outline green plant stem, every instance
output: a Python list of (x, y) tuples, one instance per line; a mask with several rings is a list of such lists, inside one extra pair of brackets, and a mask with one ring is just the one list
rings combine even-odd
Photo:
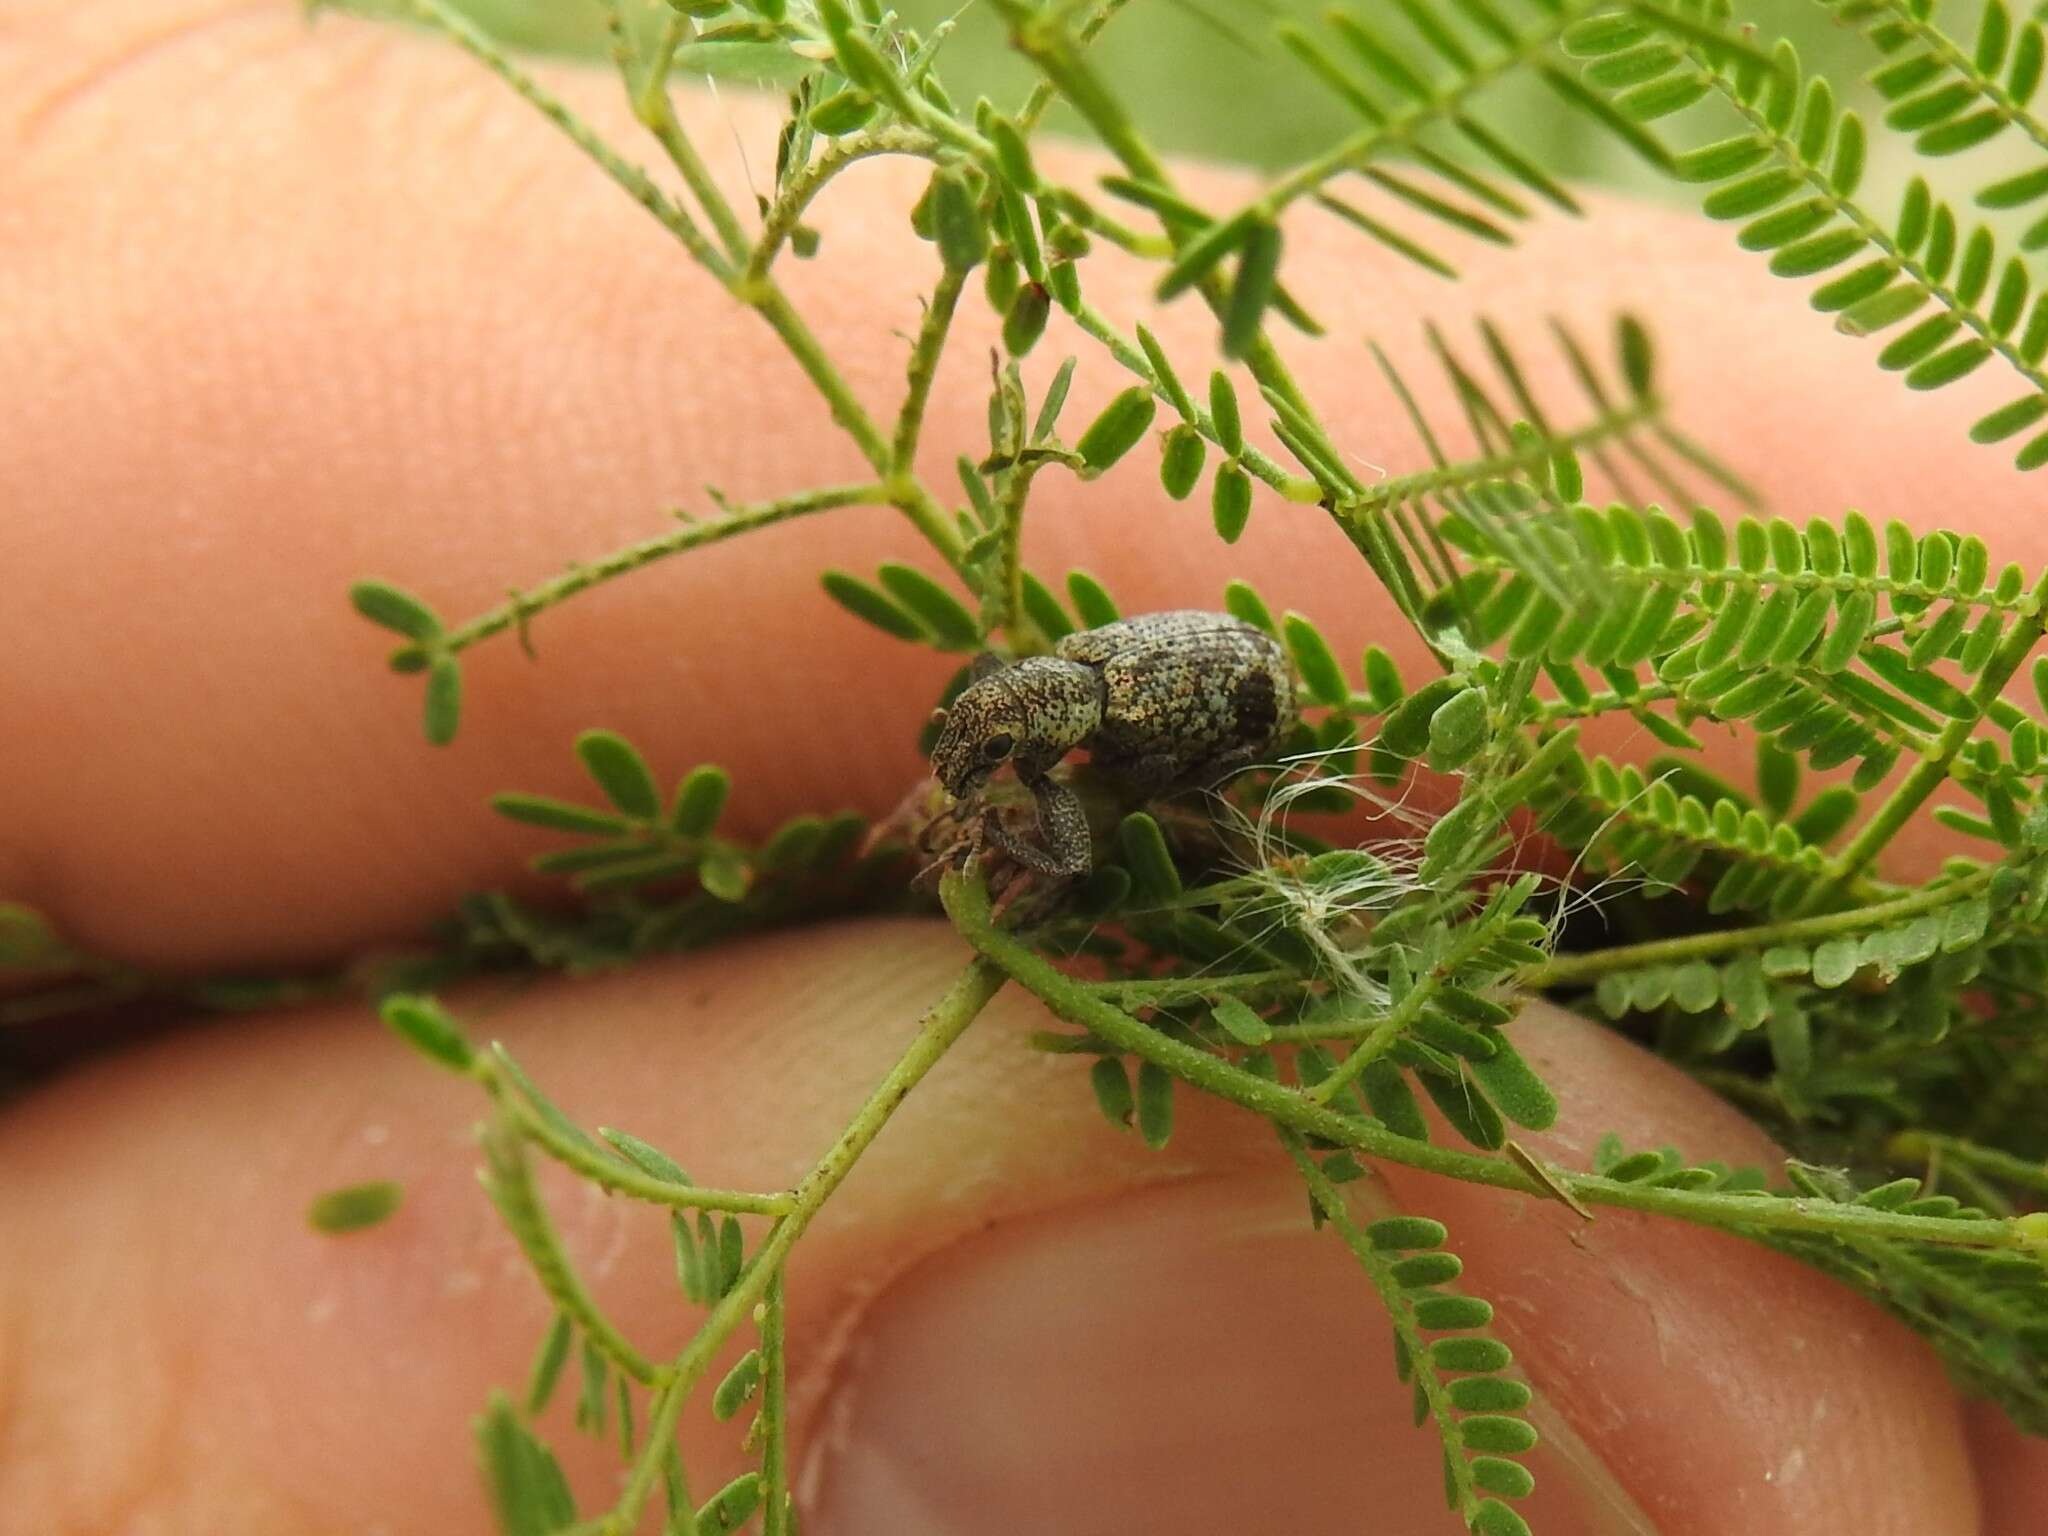
[(1971, 708), (1969, 715), (1950, 721), (1929, 751), (1832, 864), (1829, 882), (1809, 895), (1809, 906), (1827, 898), (1828, 893), (1865, 869), (1947, 777), (1952, 763), (1970, 739), (1975, 728), (2044, 633), (2042, 607), (2048, 599), (2048, 574), (2044, 574), (2030, 595), (2026, 609), (1984, 667), (1968, 697)]
[[(1034, 84), (1018, 114), (1018, 126), (1026, 136), (1036, 127), (1043, 114), (1056, 98), (1057, 92), (1048, 80), (1040, 80)], [(1092, 42), (1109, 22), (1128, 4), (1128, 0), (1103, 0), (1075, 32), (1075, 39), (1083, 48)]]
[[(667, 1427), (661, 1438), (664, 1445), (664, 1463), (673, 1466), (676, 1528), (664, 1536), (700, 1536), (696, 1505), (682, 1458), (673, 1441), (676, 1418), (671, 1413), (666, 1419)], [(678, 1389), (670, 1389), (670, 1395), (680, 1402), (683, 1395)], [(650, 1444), (654, 1441), (650, 1425)]]
[(484, 1083), (502, 1109), (516, 1121), (520, 1132), (558, 1161), (606, 1189), (655, 1204), (679, 1208), (775, 1216), (786, 1215), (792, 1206), (788, 1193), (759, 1193), (678, 1185), (655, 1177), (629, 1165), (609, 1158), (563, 1135), (516, 1092), (504, 1091), (501, 1079), (488, 1072), (487, 1061), (481, 1068)]
[(1577, 954), (1557, 955), (1520, 973), (1519, 982), (1532, 989), (1581, 984), (1611, 972), (1713, 957), (1784, 944), (1806, 943), (1883, 926), (1952, 904), (1988, 885), (1995, 871), (1988, 867), (1958, 879), (1888, 901), (1817, 916), (1742, 928), (1728, 929)]
[(1925, 1162), (1937, 1156), (1945, 1168), (1951, 1163), (1962, 1163), (1977, 1171), (2031, 1190), (2048, 1193), (2048, 1163), (2024, 1158), (1963, 1138), (1916, 1130), (1903, 1132), (1893, 1138), (1887, 1149), (1889, 1155), (1900, 1162)]
[(669, 199), (640, 168), (617, 154), (567, 106), (516, 65), (466, 17), (441, 0), (400, 0), (406, 15), (442, 33), (505, 82), (514, 92), (543, 114), (612, 180), (648, 211), (688, 250), (692, 257), (721, 280), (728, 280), (734, 270), (688, 214)]
[(907, 366), (907, 386), (891, 446), (891, 474), (902, 477), (913, 476), (915, 456), (931, 391), (968, 271), (943, 266), (929, 301)]
[[(686, 524), (675, 531), (626, 547), (598, 561), (576, 567), (527, 591), (515, 593), (508, 601), (447, 632), (436, 648), (457, 652), (516, 625), (522, 629), (531, 617), (582, 591), (668, 558), (793, 518), (852, 505), (891, 505), (890, 488), (879, 481), (821, 488), (769, 501), (735, 506), (724, 515)], [(418, 647), (406, 647), (397, 654), (417, 653)]]
[[(940, 884), (941, 901), (955, 926), (973, 947), (1067, 1022), (1096, 1036), (1119, 1052), (1152, 1062), (1193, 1087), (1239, 1105), (1282, 1127), (1355, 1149), (1372, 1157), (1477, 1184), (1554, 1198), (1544, 1182), (1505, 1158), (1438, 1147), (1398, 1135), (1372, 1120), (1313, 1103), (1293, 1089), (1254, 1074), (1215, 1055), (1159, 1032), (1118, 1010), (994, 925), (985, 886), (977, 879), (950, 872)], [(1840, 1237), (1865, 1236), (1989, 1248), (2025, 1248), (2028, 1240), (2011, 1223), (1906, 1215), (1808, 1197), (1773, 1197), (1686, 1190), (1622, 1181), (1550, 1167), (1552, 1182), (1584, 1203), (1642, 1210), (1741, 1233), (1801, 1231)]]
[(783, 1271), (779, 1267), (771, 1278), (763, 1303), (764, 1312), (760, 1328), (764, 1376), (761, 1418), (765, 1436), (762, 1470), (764, 1496), (763, 1515), (763, 1536), (788, 1536), (790, 1508), (788, 1456), (788, 1405), (787, 1398), (785, 1286)]
[(663, 1373), (623, 1336), (594, 1302), (576, 1274), (530, 1175), (523, 1132), (510, 1111), (503, 1106), (485, 1131), (486, 1186), (507, 1227), (524, 1252), (536, 1276), (558, 1309), (573, 1319), (589, 1341), (619, 1369), (643, 1385), (658, 1385)]
[(762, 230), (747, 261), (743, 276), (753, 280), (764, 276), (814, 200), (840, 172), (865, 159), (888, 155), (903, 155), (936, 160), (941, 146), (936, 138), (920, 129), (894, 124), (830, 142), (808, 163), (790, 174), (764, 216)]
[(735, 293), (758, 312), (783, 341), (787, 349), (827, 403), (834, 421), (851, 437), (864, 458), (878, 474), (889, 476), (887, 501), (899, 509), (955, 570), (960, 568), (966, 544), (953, 522), (916, 477), (894, 471), (891, 447), (815, 336), (771, 279), (763, 278), (735, 284)]
[(958, 1039), (1007, 979), (1001, 968), (980, 958), (968, 965), (945, 994), (926, 1014), (909, 1046), (834, 1143), (790, 1193), (791, 1206), (675, 1361), (660, 1369), (655, 1378), (666, 1394), (650, 1423), (647, 1444), (612, 1515), (611, 1529), (621, 1534), (634, 1530), (660, 1470), (661, 1454), (674, 1433), (682, 1402), (732, 1333), (768, 1293), (792, 1247), (907, 1096)]
[(1660, 418), (1664, 404), (1651, 395), (1633, 400), (1626, 406), (1601, 411), (1593, 420), (1562, 433), (1547, 432), (1525, 445), (1518, 444), (1506, 450), (1376, 482), (1357, 495), (1337, 502), (1331, 509), (1343, 517), (1389, 507), (1411, 498), (1464, 490), (1482, 482), (1499, 479), (1517, 472), (1530, 473), (1544, 469), (1558, 448), (1569, 448), (1575, 452), (1622, 437)]
[[(670, 13), (643, 88), (633, 95), (632, 105), (643, 126), (655, 137), (703, 210), (723, 244), (733, 270), (746, 265), (751, 244), (734, 211), (679, 122), (666, 83), (674, 52), (681, 43), (686, 20), (680, 13)], [(608, 8), (616, 14), (617, 0), (607, 0)]]
[(1215, 975), (1097, 981), (1082, 984), (1104, 998), (1121, 998), (1127, 1006), (1133, 1003), (1144, 1006), (1242, 991), (1255, 991), (1274, 986), (1300, 986), (1301, 979), (1293, 970), (1275, 968)]
[(1327, 1077), (1304, 1091), (1310, 1101), (1325, 1105), (1354, 1082), (1361, 1072), (1390, 1048), (1402, 1030), (1411, 1025), (1445, 982), (1455, 975), (1458, 967), (1494, 942), (1498, 936), (1493, 926), (1483, 921), (1472, 923), (1428, 973), (1415, 977), (1409, 990)]
[(1465, 1446), (1463, 1429), (1446, 1383), (1429, 1356), (1429, 1343), (1415, 1315), (1414, 1299), (1393, 1274), (1394, 1257), (1375, 1249), (1366, 1233), (1353, 1221), (1341, 1193), (1308, 1152), (1299, 1134), (1280, 1130), (1280, 1141), (1305, 1183), (1313, 1203), (1342, 1240), (1373, 1287), (1405, 1352), (1443, 1447), (1447, 1486), (1460, 1514), (1469, 1519), (1479, 1500)]
[[(769, 325), (827, 404), (834, 421), (847, 433), (877, 475), (891, 475), (890, 445), (786, 295), (765, 271), (742, 270), (737, 261), (723, 256), (686, 213), (667, 198), (642, 170), (618, 156), (565, 106), (516, 66), (469, 22), (440, 0), (403, 0), (413, 15), (447, 34), (553, 122), (680, 240), (692, 256)], [(650, 125), (729, 245), (744, 254), (747, 242), (731, 210), (675, 120), (664, 92), (649, 106), (655, 121)], [(956, 570), (960, 564), (965, 543), (932, 495), (913, 479), (896, 476), (887, 497)]]

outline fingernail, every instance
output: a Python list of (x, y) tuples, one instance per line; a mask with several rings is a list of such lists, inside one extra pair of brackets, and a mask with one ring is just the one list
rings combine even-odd
[[(804, 1482), (807, 1520), (837, 1536), (943, 1536), (1011, 1529), (1076, 1533), (1284, 1531), (1297, 1536), (1453, 1532), (1463, 1525), (1444, 1508), (1439, 1441), (1412, 1423), (1410, 1391), (1394, 1377), (1390, 1329), (1364, 1275), (1333, 1233), (1312, 1231), (1300, 1182), (1264, 1176), (1192, 1182), (1006, 1224), (940, 1253), (893, 1286), (870, 1310), (817, 1426)], [(1611, 1529), (1569, 1485), (1542, 1497), (1565, 1530)], [(1582, 1474), (1553, 1461), (1554, 1483), (1578, 1485)]]

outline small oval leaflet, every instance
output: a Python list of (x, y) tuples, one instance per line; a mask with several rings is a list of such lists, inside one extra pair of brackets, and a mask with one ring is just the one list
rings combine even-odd
[(1090, 470), (1099, 473), (1111, 467), (1141, 439), (1150, 425), (1156, 410), (1155, 400), (1150, 390), (1142, 385), (1128, 388), (1115, 397), (1087, 429), (1076, 446), (1076, 451)]
[(307, 1219), (312, 1229), (331, 1235), (337, 1235), (358, 1231), (380, 1224), (396, 1212), (403, 1200), (402, 1185), (386, 1180), (361, 1183), (329, 1191), (316, 1198), (308, 1208)]
[(1442, 771), (1456, 770), (1468, 763), (1485, 743), (1488, 719), (1485, 695), (1477, 689), (1467, 689), (1451, 699), (1435, 712), (1429, 723), (1429, 766)]

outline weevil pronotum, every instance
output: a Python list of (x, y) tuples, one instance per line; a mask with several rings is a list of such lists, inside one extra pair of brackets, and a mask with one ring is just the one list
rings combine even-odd
[(1076, 747), (1090, 748), (1094, 769), (1138, 800), (1212, 786), (1263, 759), (1295, 722), (1294, 679), (1287, 653), (1269, 634), (1226, 614), (1182, 609), (1137, 616), (1061, 638), (1050, 657), (1031, 657), (1007, 666), (990, 656), (977, 663), (976, 677), (947, 711), (931, 760), (944, 789), (965, 805), (1003, 764), (1009, 763), (1035, 800), (1042, 848), (1012, 835), (992, 809), (983, 811), (981, 829), (999, 848), (1029, 868), (1058, 877), (1086, 873), (1091, 865), (1091, 841), (1081, 802), (1071, 789), (1049, 777), (1051, 768)]

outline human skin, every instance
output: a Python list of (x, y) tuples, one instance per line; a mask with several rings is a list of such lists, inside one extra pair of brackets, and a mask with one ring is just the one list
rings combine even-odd
[[(95, 950), (166, 969), (333, 962), (418, 930), (463, 890), (513, 883), (544, 840), (481, 810), (494, 789), (581, 794), (567, 742), (593, 723), (620, 729), (669, 777), (704, 759), (732, 770), (741, 831), (808, 809), (885, 810), (919, 774), (914, 730), (949, 664), (887, 642), (823, 600), (817, 570), (931, 557), (890, 511), (844, 510), (688, 556), (539, 619), (537, 664), (502, 639), (471, 653), (463, 735), (439, 752), (419, 740), (416, 686), (381, 669), (382, 641), (340, 601), (350, 579), (384, 574), (454, 615), (654, 531), (707, 480), (739, 499), (860, 474), (859, 463), (775, 343), (543, 125), (461, 59), (419, 40), (278, 4), (17, 0), (0, 26), (0, 335), (11, 421), (0, 441), (1, 887)], [(69, 1075), (0, 1124), (0, 1532), (482, 1530), (464, 1425), (492, 1385), (521, 1382), (546, 1309), (470, 1179), (475, 1092), (409, 1058), (356, 1007), (212, 1023)], [(1309, 1233), (1263, 1126), (1185, 1095), (1172, 1148), (1154, 1157), (1100, 1122), (1072, 1065), (1023, 1050), (1037, 1010), (1007, 993), (907, 1105), (799, 1250), (791, 1271), (792, 1362), (814, 1530), (1133, 1529), (1445, 1529), (1429, 1440), (1408, 1429), (1380, 1326), (1338, 1247)], [(2040, 1505), (2048, 1456), (1948, 1393), (1932, 1355), (1869, 1307), (1782, 1259), (1719, 1235), (1607, 1213), (1584, 1230), (1563, 1210), (1392, 1169), (1374, 1197), (1443, 1218), (1547, 1405), (1532, 1517), (1540, 1530), (2021, 1532)], [(1474, 293), (1539, 360), (1543, 314), (1596, 334), (1620, 306), (1652, 321), (1677, 417), (1797, 516), (1842, 508), (1979, 530), (1999, 557), (2040, 565), (2048, 540), (2003, 456), (1964, 444), (1979, 385), (1912, 397), (1715, 230), (1667, 212), (1602, 206), (1597, 266), (1583, 226), (1541, 221), (1512, 254), (1460, 253), (1468, 284), (1441, 285), (1312, 220), (1289, 227), (1288, 271), (1334, 339), (1290, 350), (1339, 441), (1396, 470), (1421, 456), (1357, 342), (1370, 332), (1424, 379), (1423, 317), (1467, 335)], [(821, 1151), (965, 957), (940, 925), (825, 926), (607, 977), (458, 993), (478, 1032), (504, 1037), (573, 1114), (636, 1129), (709, 1181), (776, 1187)], [(1222, 550), (1133, 457), (1098, 483), (1043, 478), (1026, 549), (1039, 570), (1093, 569), (1131, 610), (1210, 603), (1234, 574), (1319, 620), (1345, 655), (1399, 625), (1320, 513), (1263, 501), (1238, 549)], [(790, 290), (872, 410), (887, 411), (935, 258), (906, 232), (917, 168), (874, 164), (820, 204), (821, 258), (785, 267)], [(1546, 1154), (1576, 1162), (1602, 1130), (1742, 1162), (1773, 1155), (1756, 1131), (1668, 1067), (1604, 1031), (1535, 1006), (1516, 1028), (1567, 1104)], [(617, 1318), (652, 1350), (683, 1337), (658, 1221), (557, 1183), (561, 1224)], [(972, 300), (934, 400), (921, 463), (937, 486), (980, 436), (990, 320)], [(1213, 327), (1186, 302), (1151, 315), (1142, 270), (1091, 261), (1090, 297), (1121, 321), (1144, 317), (1197, 378)], [(407, 1204), (384, 1228), (341, 1240), (305, 1232), (310, 1194), (371, 1176), (403, 1179)], [(736, 189), (735, 133), (759, 169), (773, 147), (764, 107), (730, 92), (686, 102), (688, 122)], [(1055, 324), (1028, 371), (1083, 353), (1068, 420), (1081, 421), (1123, 381)], [(738, 1464), (724, 1430), (692, 1421), (684, 1438), (705, 1489)], [(613, 83), (569, 75), (562, 89), (622, 138)], [(554, 1423), (596, 1508), (609, 1455)], [(1186, 186), (1217, 208), (1244, 190), (1225, 172), (1189, 170)]]

